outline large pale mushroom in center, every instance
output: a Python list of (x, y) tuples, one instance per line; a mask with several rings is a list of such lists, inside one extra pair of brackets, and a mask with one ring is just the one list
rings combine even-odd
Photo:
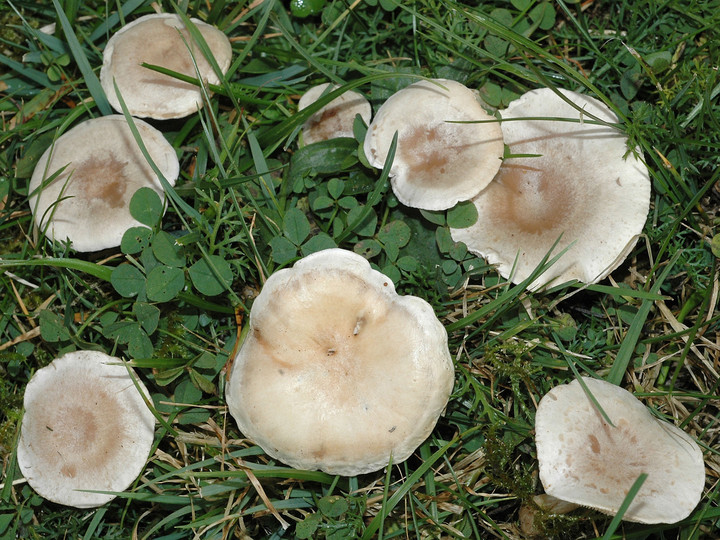
[(379, 470), (391, 460), (395, 463), (407, 459), (432, 430), (447, 401), (453, 385), (453, 365), (448, 349), (446, 332), (428, 303), (417, 297), (396, 295), (391, 279), (372, 269), (364, 258), (346, 250), (330, 249), (307, 256), (289, 269), (279, 270), (268, 279), (250, 311), (250, 330), (235, 359), (226, 389), (228, 407), (244, 435), (262, 447), (268, 454), (296, 468), (319, 469), (332, 474), (352, 475)]

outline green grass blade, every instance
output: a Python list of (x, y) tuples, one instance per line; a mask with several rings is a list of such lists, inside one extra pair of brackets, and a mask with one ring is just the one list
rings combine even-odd
[[(134, 138), (147, 162), (157, 177), (171, 202), (182, 210), (199, 224), (204, 222), (198, 211), (186, 203), (177, 193), (173, 187), (164, 176), (162, 172), (152, 159), (137, 129), (134, 119), (129, 112), (115, 80), (113, 85), (122, 110)], [(185, 227), (189, 230), (190, 228), (180, 212), (177, 212), (181, 220), (183, 220)]]
[(16, 74), (28, 79), (34, 82), (38, 85), (44, 88), (50, 88), (55, 86), (49, 79), (45, 73), (28, 67), (19, 62), (16, 61), (9, 58), (3, 54), (0, 54), (0, 64), (3, 64)]
[(534, 271), (523, 281), (508, 289), (494, 300), (464, 317), (446, 326), (446, 330), (450, 333), (465, 327), (481, 319), (493, 311), (497, 311), (496, 316), (512, 305), (514, 299), (526, 291), (528, 286), (543, 273), (548, 269), (568, 250), (570, 246), (565, 248), (550, 259), (550, 255), (560, 241), (559, 237), (554, 244), (540, 262)]
[(102, 521), (108, 508), (106, 506), (100, 508), (94, 513), (93, 518), (90, 523), (84, 535), (83, 540), (92, 540), (93, 538), (97, 538), (96, 533), (98, 527)]
[(283, 210), (279, 206), (276, 194), (276, 190), (270, 173), (270, 169), (265, 159), (265, 157), (254, 133), (247, 127), (246, 135), (254, 164), (255, 171), (258, 176), (258, 182), (261, 187), (264, 196), (271, 202), (277, 212), (282, 214)]
[(389, 488), (391, 481), (391, 476), (393, 464), (392, 454), (391, 454), (386, 470), (383, 488), (383, 495), (380, 512), (378, 514), (381, 518), (379, 522), (379, 529), (377, 537), (378, 540), (383, 540), (384, 532), (385, 518), (389, 515), (390, 511), (387, 507)]
[(369, 195), (363, 209), (352, 223), (348, 223), (346, 228), (335, 240), (340, 243), (349, 237), (357, 226), (361, 224), (367, 217), (372, 209), (380, 200), (387, 186), (389, 176), (396, 150), (398, 133), (396, 132), (393, 137), (381, 174), (373, 190)]
[(337, 84), (340, 82), (337, 76), (335, 75), (328, 69), (309, 51), (303, 48), (297, 41), (294, 36), (294, 31), (286, 26), (275, 13), (271, 13), (271, 19), (275, 26), (280, 30), (287, 41), (298, 53), (303, 59), (307, 62), (318, 72), (323, 74), (328, 80)]
[(154, 533), (162, 529), (164, 525), (184, 516), (195, 512), (193, 505), (188, 505), (166, 515), (162, 519), (155, 523), (147, 530), (142, 538), (143, 540), (155, 538), (156, 537)]
[[(193, 42), (200, 50), (202, 55), (210, 65), (225, 91), (226, 95), (230, 98), (235, 109), (240, 109), (234, 93), (230, 89), (229, 84), (225, 75), (214, 57), (213, 53), (202, 34), (197, 27), (187, 15), (177, 8), (176, 4), (172, 3), (177, 15), (180, 17)], [(191, 47), (184, 35), (179, 34), (192, 58), (196, 73), (199, 74), (197, 64)], [(206, 87), (204, 83), (200, 85), (204, 95), (206, 95)]]
[[(0, 259), (0, 268), (46, 266), (80, 271), (107, 282), (109, 282), (113, 268), (78, 259), (66, 258), (45, 257), (25, 260), (17, 259)], [(199, 308), (220, 313), (233, 314), (234, 312), (233, 308), (210, 302), (191, 293), (186, 291), (181, 291), (178, 295), (179, 299), (184, 301)]]
[(45, 258), (29, 259), (25, 260), (15, 259), (0, 259), (0, 268), (28, 266), (30, 267), (37, 266), (48, 266), (58, 268), (63, 268), (80, 271), (102, 280), (109, 282), (112, 268), (96, 264), (91, 262), (78, 259), (46, 257)]
[(614, 423), (612, 421), (588, 387), (583, 378), (576, 368), (574, 360), (568, 353), (557, 334), (553, 333), (553, 337), (556, 344), (563, 355), (569, 367), (573, 373), (575, 378), (581, 387), (583, 391), (592, 404), (595, 409), (600, 413), (603, 418), (610, 426), (615, 427)]
[[(249, 85), (243, 85), (235, 83), (231, 83), (227, 85), (219, 85), (203, 82), (204, 85), (215, 94), (229, 97), (238, 102), (245, 104), (263, 105), (268, 106), (274, 103), (272, 100), (257, 98), (241, 93), (252, 90), (256, 91), (260, 88)], [(161, 66), (142, 62), (142, 67), (174, 78), (187, 83), (200, 87), (201, 83), (197, 77), (187, 75)]]
[(613, 518), (605, 533), (602, 538), (602, 540), (610, 540), (610, 539), (619, 526), (624, 515), (644, 483), (648, 476), (646, 473), (640, 474), (631, 487), (623, 501), (617, 513)]
[(71, 52), (82, 74), (88, 89), (102, 115), (109, 115), (113, 112), (98, 78), (95, 74), (86, 55), (77, 38), (73, 29), (58, 0), (52, 0), (53, 4), (67, 40)]
[[(653, 304), (652, 300), (646, 299), (642, 303), (634, 317), (620, 347), (606, 380), (616, 385), (620, 385), (626, 370), (632, 358), (635, 348)], [(681, 250), (675, 253), (666, 266), (649, 291), (654, 294), (658, 293), (662, 284), (669, 274), (681, 254)]]
[(111, 12), (101, 24), (96, 27), (91, 34), (89, 40), (93, 43), (99, 39), (104, 37), (111, 31), (109, 30), (119, 23), (123, 25), (125, 24), (125, 17), (129, 15), (139, 7), (144, 4), (147, 0), (129, 0), (117, 8), (118, 12)]
[(610, 296), (616, 299), (619, 298), (635, 298), (653, 301), (651, 302), (667, 300), (671, 297), (650, 291), (632, 289), (621, 287), (597, 284), (583, 285), (585, 284), (575, 284), (574, 287), (591, 291)]
[(0, 491), (0, 501), (8, 502), (12, 499), (13, 491), (13, 481), (15, 478), (15, 474), (21, 475), (17, 462), (17, 446), (19, 434), (19, 429), (12, 441), (12, 446), (13, 450), (10, 454), (7, 460), (4, 472), (5, 475), (4, 482)]
[(396, 491), (387, 499), (387, 503), (383, 504), (383, 512), (376, 515), (367, 527), (362, 537), (363, 540), (370, 540), (379, 530), (383, 522), (386, 515), (393, 510), (407, 494), (415, 483), (421, 480), (423, 475), (458, 441), (456, 437), (440, 448), (418, 467)]

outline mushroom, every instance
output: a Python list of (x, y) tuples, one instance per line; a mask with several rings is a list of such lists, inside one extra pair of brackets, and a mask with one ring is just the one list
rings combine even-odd
[(270, 276), (251, 308), (247, 337), (236, 355), (226, 387), (227, 406), (243, 434), (263, 448), (271, 456), (294, 467), (350, 476), (370, 472), (407, 459), (430, 433), (445, 406), (453, 386), (454, 372), (447, 342), (447, 334), (428, 303), (414, 296), (398, 296), (390, 279), (374, 269), (362, 256), (337, 248), (317, 252)]
[(619, 121), (612, 111), (598, 100), (568, 90), (560, 90), (561, 96), (547, 88), (527, 92), (501, 112), (503, 137), (512, 154), (520, 156), (505, 159), (494, 181), (473, 199), (479, 215), (475, 224), (467, 228), (451, 230), (452, 239), (465, 243), (470, 251), (497, 265), (500, 274), (518, 284), (530, 276), (548, 253), (552, 256), (568, 249), (552, 266), (529, 284), (532, 290), (551, 282), (560, 283), (575, 279), (589, 283), (600, 281), (622, 263), (635, 244), (646, 220), (650, 199), (650, 182), (648, 170), (640, 157), (628, 152), (626, 136), (613, 126), (594, 123), (587, 113), (611, 125)]
[[(358, 113), (367, 125), (370, 121), (372, 112), (370, 104), (364, 96), (354, 91), (347, 91), (331, 101), (311, 116), (303, 125), (303, 140), (305, 144), (309, 144), (334, 138), (354, 136), (353, 127), (355, 118)], [(328, 91), (329, 83), (325, 83), (311, 88), (300, 98), (297, 109), (302, 110), (314, 103)]]
[[(199, 77), (216, 86), (220, 81), (209, 61), (202, 54), (179, 16), (175, 14), (150, 14), (139, 18), (123, 27), (109, 39), (103, 54), (103, 63), (100, 73), (100, 81), (111, 105), (116, 111), (122, 112), (113, 84), (114, 80), (130, 114), (134, 116), (161, 119), (182, 118), (197, 111), (203, 104), (201, 88), (193, 84), (143, 67), (142, 63), (157, 65), (190, 77)], [(224, 73), (229, 69), (232, 56), (231, 45), (226, 35), (215, 27), (193, 18), (192, 22), (205, 40), (220, 70)]]
[(484, 110), (476, 94), (460, 83), (443, 78), (415, 83), (395, 93), (381, 106), (369, 127), (364, 143), (364, 152), (370, 165), (383, 169), (394, 134), (398, 134), (396, 151), (390, 172), (393, 191), (399, 200), (407, 206), (429, 210), (444, 210), (475, 196), (492, 180), (500, 166), (504, 148), (501, 129), (498, 122)]
[[(42, 155), (35, 168), (29, 184), (30, 194), (29, 201), (35, 224), (42, 229), (47, 228), (47, 235), (55, 241), (71, 240), (74, 249), (81, 253), (119, 246), (125, 230), (141, 224), (130, 215), (129, 202), (135, 192), (142, 187), (150, 187), (162, 196), (164, 191), (156, 175), (141, 152), (126, 120), (122, 115), (111, 115), (85, 121), (60, 136)], [(179, 173), (179, 162), (175, 151), (158, 130), (141, 120), (135, 120), (135, 125), (150, 156), (168, 182), (173, 186)]]
[(590, 507), (609, 514), (616, 514), (633, 483), (643, 473), (649, 475), (623, 516), (625, 520), (643, 523), (674, 523), (687, 517), (700, 500), (705, 482), (703, 455), (696, 442), (684, 432), (670, 423), (658, 419), (630, 392), (605, 381), (583, 377), (583, 382), (612, 423), (607, 422), (586, 393), (578, 380), (554, 388), (543, 397), (536, 412), (535, 429), (540, 479), (547, 494), (562, 500)]
[(142, 382), (131, 377), (129, 369), (118, 359), (97, 351), (68, 352), (36, 372), (26, 387), (24, 398), (24, 412), (17, 451), (17, 459), (22, 473), (32, 488), (43, 497), (56, 503), (79, 508), (98, 507), (113, 499), (116, 494), (85, 491), (121, 492), (128, 488), (144, 468), (153, 443), (155, 418), (146, 403), (150, 396)]
[(542, 515), (538, 516), (538, 512), (541, 510), (546, 514), (553, 515), (569, 513), (579, 507), (580, 505), (561, 500), (546, 494), (539, 494), (532, 497), (532, 501), (527, 501), (521, 504), (518, 514), (518, 519), (521, 531), (529, 537), (537, 537), (543, 534), (539, 521), (541, 521)]

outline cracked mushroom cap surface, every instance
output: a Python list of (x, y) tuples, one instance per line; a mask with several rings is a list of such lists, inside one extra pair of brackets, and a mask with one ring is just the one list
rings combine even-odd
[[(359, 114), (367, 125), (370, 121), (372, 113), (370, 102), (361, 94), (354, 91), (347, 91), (328, 103), (310, 117), (303, 125), (303, 142), (308, 144), (340, 137), (354, 137), (353, 126), (356, 115)], [(300, 98), (297, 109), (302, 110), (318, 100), (330, 85), (328, 82), (311, 88)]]
[[(56, 503), (81, 508), (101, 506), (116, 496), (111, 494), (85, 492), (80, 490), (125, 491), (143, 470), (153, 443), (155, 419), (129, 375), (128, 368), (118, 359), (97, 351), (77, 351), (63, 355), (35, 373), (26, 387), (24, 398), (24, 412), (17, 452), (20, 470), (32, 488), (43, 497)], [(148, 400), (150, 395), (140, 380), (136, 381)]]
[[(109, 39), (103, 53), (103, 63), (100, 73), (100, 82), (112, 107), (118, 112), (122, 111), (113, 83), (114, 79), (131, 115), (156, 119), (182, 118), (197, 111), (203, 104), (202, 92), (200, 87), (142, 66), (142, 63), (160, 66), (190, 77), (199, 78), (211, 84), (219, 84), (220, 80), (179, 16), (175, 14), (162, 13), (145, 15), (124, 26)], [(192, 17), (191, 22), (195, 25), (210, 49), (216, 62), (223, 73), (229, 69), (232, 57), (231, 45), (226, 35), (219, 29)]]
[(642, 473), (649, 475), (622, 519), (643, 523), (674, 523), (687, 517), (699, 502), (705, 482), (705, 472), (702, 452), (696, 442), (686, 433), (670, 423), (658, 419), (630, 392), (605, 381), (584, 377), (583, 380), (614, 426), (608, 424), (587, 396), (577, 380), (554, 388), (543, 397), (537, 409), (535, 427), (540, 479), (547, 494), (562, 500), (593, 508), (612, 515), (616, 514), (631, 486)]
[[(569, 248), (552, 266), (530, 284), (532, 290), (551, 282), (556, 284), (575, 279), (588, 283), (598, 282), (620, 265), (634, 246), (648, 215), (650, 199), (650, 180), (647, 166), (633, 153), (628, 154), (627, 137), (615, 127), (596, 124), (549, 88), (527, 92), (501, 112), (503, 136), (511, 155), (523, 154), (528, 157), (510, 157), (504, 160), (495, 179), (473, 199), (479, 215), (475, 224), (467, 228), (451, 230), (452, 239), (466, 243), (469, 250), (497, 266), (501, 275), (518, 284), (530, 276), (557, 240), (561, 238), (551, 256)], [(561, 94), (581, 109), (607, 122), (617, 123), (617, 117), (600, 100), (562, 89)], [(569, 119), (561, 122), (550, 118)]]
[(387, 465), (392, 454), (393, 464), (407, 459), (432, 431), (447, 402), (453, 386), (454, 372), (445, 330), (428, 303), (418, 297), (397, 295), (390, 279), (372, 268), (362, 256), (342, 249), (328, 249), (308, 256), (270, 276), (252, 307), (247, 336), (236, 356), (225, 391), (229, 409), (243, 434), (264, 449), (266, 453), (291, 466), (350, 476), (377, 470)]
[[(30, 193), (29, 202), (35, 224), (42, 230), (46, 230), (49, 238), (59, 242), (69, 239), (76, 251), (89, 252), (119, 246), (126, 229), (142, 225), (130, 215), (129, 202), (135, 192), (142, 187), (150, 187), (164, 199), (164, 191), (159, 180), (141, 152), (124, 117), (120, 115), (111, 115), (84, 121), (62, 135), (42, 155), (35, 168), (29, 184)], [(169, 183), (173, 186), (179, 174), (179, 163), (175, 150), (158, 130), (141, 120), (134, 120), (139, 134), (151, 157)]]
[(392, 188), (399, 201), (408, 206), (428, 210), (443, 210), (453, 207), (457, 202), (468, 200), (479, 193), (493, 178), (500, 166), (504, 150), (502, 130), (496, 119), (485, 111), (475, 93), (460, 83), (445, 79), (416, 82), (393, 94), (379, 109), (368, 130), (364, 143), (364, 152), (370, 164), (383, 169), (395, 132), (399, 133), (396, 151), (390, 172)]

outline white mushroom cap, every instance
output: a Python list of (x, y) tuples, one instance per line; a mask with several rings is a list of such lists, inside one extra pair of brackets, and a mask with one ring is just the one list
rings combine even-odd
[[(124, 117), (119, 114), (84, 121), (65, 133), (42, 155), (35, 168), (29, 184), (31, 194), (29, 200), (35, 223), (43, 230), (47, 225), (47, 236), (57, 241), (71, 240), (75, 250), (85, 252), (119, 246), (125, 230), (141, 224), (130, 215), (129, 202), (135, 192), (142, 187), (151, 187), (163, 198), (164, 191), (160, 182), (141, 152)], [(175, 151), (158, 130), (141, 120), (134, 120), (139, 134), (151, 157), (169, 183), (173, 186), (179, 173), (179, 162)], [(49, 179), (64, 167), (63, 171), (45, 185), (45, 179)]]
[(398, 133), (397, 149), (391, 168), (392, 188), (398, 199), (407, 206), (429, 210), (442, 210), (454, 206), (457, 202), (468, 200), (481, 191), (492, 179), (500, 166), (504, 148), (500, 124), (483, 109), (476, 94), (459, 82), (443, 79), (414, 83), (392, 95), (379, 109), (367, 132), (364, 144), (364, 152), (370, 164), (377, 168), (383, 168), (395, 133)]
[[(303, 138), (305, 145), (340, 137), (353, 137), (353, 125), (355, 117), (358, 113), (367, 125), (370, 121), (372, 113), (369, 101), (360, 93), (353, 91), (347, 91), (331, 101), (310, 117), (303, 125)], [(331, 84), (325, 83), (311, 88), (299, 99), (298, 108), (301, 110), (316, 102)]]
[[(647, 218), (650, 199), (650, 180), (647, 168), (641, 160), (628, 153), (627, 137), (615, 128), (591, 123), (588, 118), (548, 88), (530, 91), (513, 102), (501, 113), (504, 139), (512, 154), (540, 155), (505, 159), (492, 183), (473, 200), (479, 214), (477, 222), (467, 229), (451, 229), (452, 239), (466, 243), (469, 250), (496, 264), (501, 275), (518, 283), (529, 277), (562, 234), (553, 255), (573, 244), (557, 262), (529, 286), (534, 289), (549, 282), (560, 283), (574, 279), (590, 283), (599, 281), (620, 265), (635, 244)], [(601, 101), (562, 89), (562, 94), (582, 109), (607, 122), (617, 123), (617, 117)], [(581, 120), (576, 122), (536, 119), (521, 120), (527, 117), (560, 118)]]
[[(81, 491), (88, 490), (121, 492), (125, 490), (143, 470), (153, 443), (155, 419), (132, 380), (126, 367), (118, 359), (97, 351), (77, 351), (66, 354), (35, 373), (26, 387), (24, 398), (25, 409), (17, 451), (17, 459), (22, 473), (32, 488), (43, 497), (56, 503), (82, 508), (100, 506), (113, 499), (116, 495)], [(148, 400), (150, 394), (140, 381), (136, 380)]]
[(629, 392), (608, 382), (590, 378), (582, 379), (615, 427), (608, 424), (586, 395), (578, 381), (556, 387), (543, 397), (537, 409), (535, 427), (540, 479), (547, 493), (562, 500), (594, 508), (609, 514), (615, 514), (636, 479), (643, 473), (649, 475), (622, 519), (643, 523), (674, 523), (688, 516), (700, 500), (705, 482), (705, 473), (702, 453), (696, 442), (682, 430), (653, 416), (645, 406)]
[[(198, 71), (201, 79), (216, 85), (220, 82), (212, 67), (185, 27), (181, 18), (175, 14), (150, 14), (139, 18), (123, 27), (109, 39), (103, 54), (103, 63), (100, 74), (100, 81), (110, 103), (116, 111), (122, 112), (113, 84), (114, 78), (130, 113), (134, 116), (161, 119), (181, 118), (197, 111), (203, 104), (201, 89), (197, 86), (143, 67), (142, 63), (157, 65), (191, 77), (197, 77)], [(232, 56), (231, 45), (226, 35), (215, 27), (194, 18), (190, 19), (202, 35), (222, 72), (229, 70)], [(198, 67), (196, 72), (193, 57)]]
[(387, 465), (392, 455), (393, 464), (406, 460), (431, 432), (448, 399), (453, 386), (454, 370), (447, 343), (447, 334), (428, 303), (418, 297), (397, 295), (391, 280), (373, 269), (363, 257), (343, 249), (329, 249), (304, 257), (291, 268), (278, 271), (269, 278), (252, 306), (249, 332), (234, 362), (226, 389), (228, 407), (243, 434), (263, 448), (270, 455), (296, 468), (323, 470), (331, 474), (354, 475), (377, 470)]

